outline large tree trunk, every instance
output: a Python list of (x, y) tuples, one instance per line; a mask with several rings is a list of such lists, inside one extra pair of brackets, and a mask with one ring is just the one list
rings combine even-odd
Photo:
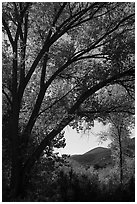
[(10, 183), (11, 193), (10, 197), (13, 198), (17, 197), (23, 193), (23, 179), (22, 181), (23, 175), (22, 177), (23, 169), (22, 163), (21, 148), (20, 142), (19, 127), (19, 116), (20, 106), (18, 100), (19, 99), (15, 96), (13, 99), (13, 103), (14, 101), (12, 108), (10, 124), (11, 135), (10, 139), (11, 137), (11, 178)]
[(20, 183), (21, 171), (21, 164), (19, 150), (18, 134), (18, 130), (15, 123), (16, 123), (16, 119), (15, 118), (13, 122), (12, 120), (11, 132), (12, 136), (12, 153), (11, 166), (12, 164), (11, 169), (11, 187), (10, 185), (11, 189), (13, 198), (15, 195), (15, 197), (17, 196), (20, 184), (18, 183)]

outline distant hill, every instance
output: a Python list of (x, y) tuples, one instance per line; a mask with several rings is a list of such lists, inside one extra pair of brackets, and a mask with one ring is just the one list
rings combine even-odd
[(90, 166), (103, 167), (112, 163), (111, 154), (111, 150), (108, 148), (98, 147), (96, 148), (91, 150), (82, 155), (72, 155), (70, 158), (75, 161), (82, 165), (84, 165), (86, 167)]
[[(110, 148), (98, 147), (97, 147), (81, 155), (72, 155), (70, 158), (71, 161), (74, 161), (80, 165), (87, 167), (92, 166), (94, 166), (96, 168), (103, 168), (107, 166), (112, 164), (113, 163), (111, 155), (111, 150)], [(124, 152), (127, 156), (132, 157), (134, 155), (135, 147), (135, 138), (132, 138), (129, 143), (128, 146), (128, 147)]]
[(96, 147), (98, 148), (95, 148), (83, 154), (85, 155), (89, 154), (93, 154), (104, 153), (106, 151), (108, 151), (108, 148), (100, 147)]

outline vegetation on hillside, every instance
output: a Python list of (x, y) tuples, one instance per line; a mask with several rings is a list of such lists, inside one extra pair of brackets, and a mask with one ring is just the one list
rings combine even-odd
[(48, 161), (44, 158), (37, 164), (37, 168), (33, 169), (31, 181), (30, 179), (28, 189), (27, 195), (23, 198), (16, 199), (11, 200), (7, 191), (3, 198), (7, 201), (38, 202), (87, 202), (135, 202), (135, 172), (134, 159), (128, 159), (126, 165), (125, 165), (123, 186), (121, 188), (119, 170), (119, 165), (109, 166), (105, 168), (99, 168), (98, 170), (92, 166), (88, 169), (83, 166), (74, 165), (75, 163), (63, 161)]

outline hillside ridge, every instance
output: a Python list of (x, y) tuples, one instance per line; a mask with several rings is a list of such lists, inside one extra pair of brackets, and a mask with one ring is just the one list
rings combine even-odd
[[(111, 150), (110, 148), (100, 147), (96, 147), (83, 154), (79, 154), (71, 155), (70, 157), (71, 161), (74, 161), (81, 165), (85, 167), (87, 167), (94, 166), (92, 167), (98, 166), (98, 168), (103, 168), (107, 166), (112, 164), (113, 162), (111, 155)], [(128, 153), (127, 155), (128, 157), (128, 155), (132, 157), (134, 155), (135, 143), (135, 138), (132, 138), (129, 143), (128, 148), (126, 151)]]

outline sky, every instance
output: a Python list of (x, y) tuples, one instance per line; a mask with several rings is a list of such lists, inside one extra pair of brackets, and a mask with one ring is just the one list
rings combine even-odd
[(99, 142), (99, 137), (97, 137), (97, 135), (100, 131), (107, 130), (108, 126), (108, 125), (105, 126), (101, 123), (95, 122), (94, 125), (94, 127), (89, 134), (87, 134), (77, 133), (77, 131), (72, 129), (72, 128), (68, 126), (64, 129), (65, 131), (66, 146), (63, 148), (57, 149), (57, 153), (58, 152), (61, 154), (59, 155), (66, 154), (72, 155), (75, 154), (82, 154), (92, 149), (100, 146), (103, 147), (107, 147), (107, 146), (110, 142), (110, 140), (107, 141), (102, 143)]

